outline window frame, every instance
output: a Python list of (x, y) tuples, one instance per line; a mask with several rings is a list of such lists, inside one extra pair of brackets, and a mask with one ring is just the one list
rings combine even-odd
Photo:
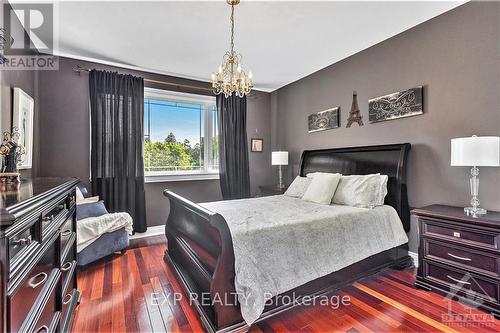
[[(183, 103), (190, 103), (203, 104), (205, 107), (203, 118), (204, 141), (203, 154), (204, 165), (202, 170), (164, 171), (144, 171), (146, 183), (150, 183), (176, 181), (204, 180), (219, 179), (219, 170), (212, 168), (213, 162), (211, 154), (213, 144), (212, 137), (213, 129), (218, 125), (213, 123), (212, 108), (215, 104), (215, 96), (202, 95), (145, 87), (144, 90), (144, 99), (152, 99), (172, 101)], [(146, 135), (146, 131), (143, 136), (143, 141)], [(145, 153), (142, 158), (146, 158)]]

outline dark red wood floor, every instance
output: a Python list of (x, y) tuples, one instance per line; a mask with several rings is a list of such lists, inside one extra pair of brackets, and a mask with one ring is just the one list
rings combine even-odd
[[(196, 313), (185, 297), (180, 301), (175, 301), (172, 295), (183, 292), (172, 270), (163, 260), (163, 253), (166, 247), (165, 238), (160, 236), (136, 241), (126, 255), (107, 258), (90, 266), (86, 270), (79, 272), (78, 283), (82, 294), (73, 325), (73, 332), (199, 332), (203, 330)], [(360, 281), (330, 296), (348, 296), (351, 304), (335, 309), (328, 305), (300, 306), (251, 327), (250, 332), (419, 332), (500, 332), (500, 321), (494, 320), (483, 312), (449, 300), (440, 295), (412, 288), (415, 277), (415, 270), (395, 271), (389, 270)], [(447, 321), (449, 313), (453, 314), (468, 315), (469, 321)]]

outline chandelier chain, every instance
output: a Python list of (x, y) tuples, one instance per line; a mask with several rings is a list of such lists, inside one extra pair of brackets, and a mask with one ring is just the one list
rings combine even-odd
[(234, 54), (234, 4), (232, 4), (231, 7), (231, 15), (230, 19), (231, 23), (231, 54)]

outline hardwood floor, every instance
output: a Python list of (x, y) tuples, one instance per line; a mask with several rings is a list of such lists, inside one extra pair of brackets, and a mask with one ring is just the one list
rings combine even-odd
[[(107, 258), (92, 265), (79, 273), (78, 282), (82, 294), (73, 325), (72, 332), (198, 332), (204, 331), (195, 311), (189, 304), (172, 270), (162, 259), (166, 244), (163, 235), (141, 240), (136, 240), (126, 254)], [(336, 300), (347, 296), (350, 304), (336, 308), (329, 305), (300, 306), (267, 320), (254, 325), (250, 328), (251, 332), (435, 332), (500, 332), (500, 322), (483, 312), (449, 300), (437, 294), (414, 289), (413, 284), (415, 277), (414, 270), (397, 271), (388, 270), (363, 280), (328, 296)], [(174, 293), (182, 293), (182, 300), (178, 301)], [(467, 321), (459, 321), (465, 317)]]

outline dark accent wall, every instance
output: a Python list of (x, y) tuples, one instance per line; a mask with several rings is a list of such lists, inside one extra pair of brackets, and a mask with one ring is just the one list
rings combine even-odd
[[(9, 70), (1, 69), (0, 72), (0, 125), (1, 135), (0, 140), (3, 140), (3, 133), (7, 131), (10, 132), (12, 129), (13, 99), (13, 89), (16, 87), (21, 89), (34, 98), (34, 102), (33, 155), (33, 161), (32, 168), (20, 170), (22, 177), (26, 178), (37, 177), (39, 168), (39, 119), (38, 96), (38, 87), (37, 80), (38, 72), (29, 70)], [(4, 27), (3, 20), (3, 13), (5, 1), (0, 1), (0, 27)], [(13, 26), (12, 30), (22, 29), (21, 25), (17, 18), (12, 22)]]
[[(468, 167), (450, 167), (450, 138), (472, 135), (500, 135), (500, 2), (471, 2), (459, 7), (311, 75), (284, 87), (272, 93), (272, 123), (273, 147), (290, 150), (291, 167), (287, 170), (288, 179), (297, 174), (301, 150), (325, 147), (338, 147), (409, 142), (413, 145), (409, 158), (408, 177), (409, 204), (414, 207), (437, 203), (465, 206), (469, 202)], [(372, 124), (368, 122), (368, 99), (420, 85), (424, 86), (424, 115)], [(481, 168), (481, 182), (480, 197), (485, 208), (500, 210), (500, 168)], [(341, 106), (341, 128), (311, 134), (307, 133), (307, 115), (333, 106)], [(357, 90), (359, 105), (365, 124), (362, 128), (355, 124), (350, 128), (345, 128), (352, 100), (352, 91)], [(410, 246), (412, 251), (416, 251), (416, 230), (414, 225), (410, 235)]]
[[(176, 83), (206, 87), (208, 83), (137, 71), (67, 58), (60, 58), (59, 70), (40, 72), (38, 80), (39, 90), (41, 140), (40, 145), (40, 174), (44, 176), (76, 176), (88, 185), (90, 172), (90, 128), (88, 75), (84, 72), (80, 76), (73, 70), (79, 65), (83, 67), (115, 71), (151, 79)], [(198, 180), (196, 181), (187, 181), (152, 183), (146, 183), (147, 225), (151, 226), (164, 224), (168, 215), (169, 208), (167, 199), (162, 196), (163, 189), (168, 188), (197, 202), (222, 200), (218, 180)], [(270, 184), (271, 155), (270, 151), (270, 94), (256, 91), (248, 99), (247, 127), (249, 139), (258, 129), (258, 135), (264, 139), (266, 150), (262, 153), (250, 153), (250, 172), (252, 193), (257, 193), (258, 185)], [(146, 82), (146, 86), (165, 90), (165, 86)], [(200, 90), (183, 90), (185, 92), (200, 93)]]

